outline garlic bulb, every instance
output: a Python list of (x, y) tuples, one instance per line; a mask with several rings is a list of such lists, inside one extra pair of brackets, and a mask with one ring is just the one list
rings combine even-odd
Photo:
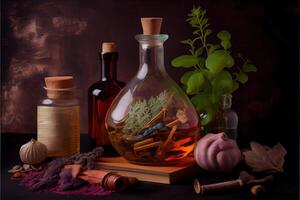
[(217, 134), (208, 134), (199, 140), (196, 147), (194, 151), (195, 160), (200, 167), (208, 171), (221, 172), (229, 172), (237, 165), (241, 158), (241, 153), (239, 148), (234, 140), (230, 139), (223, 133)]
[(47, 153), (47, 147), (43, 144), (40, 142), (33, 139), (32, 138), (29, 142), (21, 146), (19, 153), (20, 157), (21, 161), (28, 164), (37, 164), (41, 162), (46, 159)]

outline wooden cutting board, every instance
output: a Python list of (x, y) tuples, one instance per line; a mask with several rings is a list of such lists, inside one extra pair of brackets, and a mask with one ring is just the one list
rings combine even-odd
[(158, 183), (171, 184), (183, 179), (190, 177), (197, 174), (200, 170), (194, 159), (191, 157), (186, 158), (182, 160), (178, 163), (171, 166), (146, 166), (134, 164), (130, 163), (121, 157), (101, 157), (97, 163), (97, 167), (102, 170), (107, 171), (115, 172), (123, 176), (128, 176), (135, 177), (141, 181), (155, 182)]

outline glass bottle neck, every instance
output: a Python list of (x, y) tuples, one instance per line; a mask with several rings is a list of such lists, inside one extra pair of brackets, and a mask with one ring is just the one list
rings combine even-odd
[(149, 72), (153, 71), (154, 73), (157, 72), (161, 74), (166, 74), (166, 72), (164, 66), (164, 52), (163, 43), (168, 39), (168, 35), (164, 34), (152, 35), (144, 35), (140, 34), (135, 36), (135, 38), (139, 43), (140, 63), (140, 67), (139, 71), (138, 76), (139, 79), (143, 79)]
[(140, 69), (146, 66), (147, 66), (149, 71), (156, 70), (158, 70), (162, 72), (165, 72), (164, 61), (164, 52), (163, 43), (161, 42), (155, 42), (155, 44), (147, 43), (140, 43)]
[(116, 66), (118, 55), (118, 53), (116, 52), (112, 52), (108, 53), (103, 53), (105, 54), (99, 53), (99, 55), (101, 63), (101, 79), (102, 81), (111, 80), (109, 79), (115, 80), (117, 79)]

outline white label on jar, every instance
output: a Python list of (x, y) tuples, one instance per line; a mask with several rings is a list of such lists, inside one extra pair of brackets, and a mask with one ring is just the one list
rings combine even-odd
[(80, 110), (79, 106), (52, 107), (48, 106), (38, 106), (37, 113), (37, 125), (38, 139), (41, 143), (45, 144), (48, 150), (48, 156), (68, 156), (72, 154), (76, 153), (80, 151)]

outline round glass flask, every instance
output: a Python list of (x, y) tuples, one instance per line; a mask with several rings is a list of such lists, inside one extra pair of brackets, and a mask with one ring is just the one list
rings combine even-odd
[[(170, 78), (166, 72), (164, 65), (164, 56), (163, 43), (168, 39), (168, 35), (163, 34), (159, 34), (160, 27), (157, 34), (145, 34), (145, 26), (143, 24), (144, 34), (136, 35), (135, 39), (139, 42), (140, 60), (139, 72), (131, 79), (114, 100), (109, 109), (106, 116), (106, 127), (108, 131), (110, 140), (115, 149), (125, 158), (131, 162), (147, 165), (162, 165), (176, 162), (185, 157), (193, 151), (195, 143), (199, 138), (199, 120), (198, 115), (188, 98), (178, 85)], [(144, 19), (149, 22), (150, 30), (155, 26), (156, 20), (161, 20), (161, 18), (146, 18), (142, 18), (142, 23)]]

